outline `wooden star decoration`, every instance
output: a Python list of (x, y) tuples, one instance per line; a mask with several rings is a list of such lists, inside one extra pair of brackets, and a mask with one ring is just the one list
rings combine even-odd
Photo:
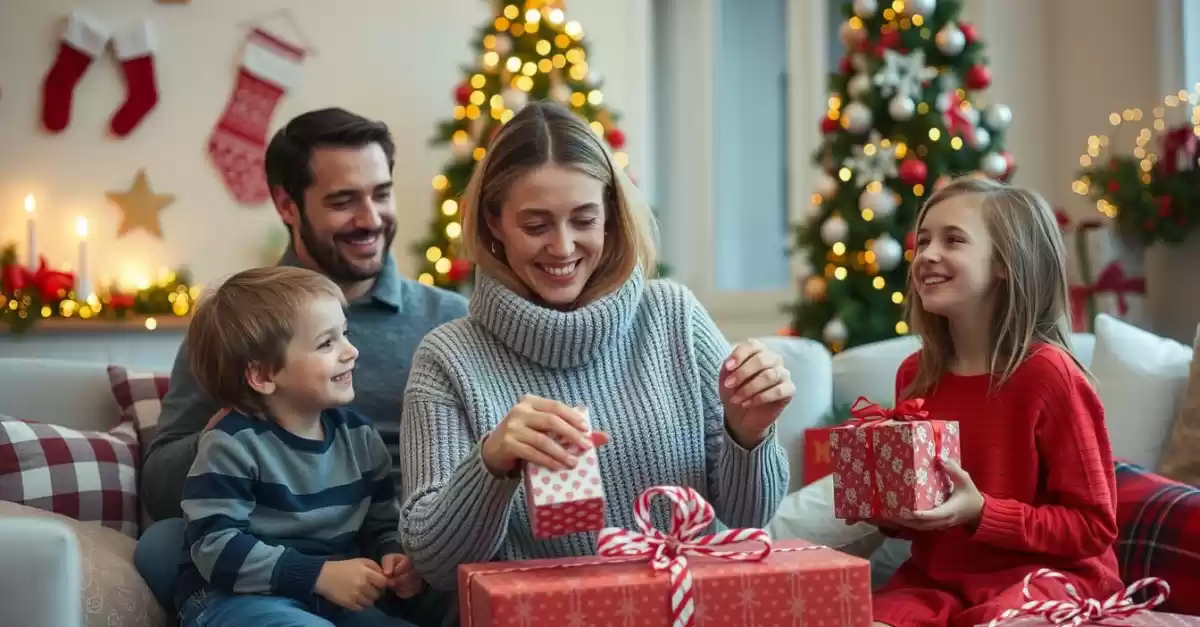
[(122, 220), (117, 233), (118, 237), (123, 236), (135, 228), (140, 228), (162, 239), (163, 235), (159, 213), (176, 199), (173, 194), (156, 194), (151, 190), (145, 169), (139, 169), (135, 178), (133, 186), (126, 192), (106, 192), (106, 197), (122, 211)]

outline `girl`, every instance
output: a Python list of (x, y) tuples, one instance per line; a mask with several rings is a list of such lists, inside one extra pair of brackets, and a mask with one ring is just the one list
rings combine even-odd
[[(912, 539), (912, 555), (874, 600), (875, 623), (893, 627), (981, 625), (1022, 603), (1022, 579), (1042, 566), (1065, 574), (1084, 597), (1105, 597), (1121, 588), (1113, 546), (1117, 532), (1114, 471), (1102, 406), (1083, 369), (1070, 351), (1066, 324), (1068, 301), (1064, 246), (1053, 212), (1038, 193), (979, 178), (960, 178), (933, 194), (917, 216), (917, 252), (910, 271), (909, 320), (923, 347), (904, 361), (896, 374), (896, 401), (922, 396), (934, 418), (960, 421), (963, 467), (947, 462), (944, 469), (955, 484), (953, 494), (943, 505), (902, 519), (879, 522), (889, 532)], [(1059, 580), (1037, 580), (1030, 592), (1042, 599), (1066, 599)]]

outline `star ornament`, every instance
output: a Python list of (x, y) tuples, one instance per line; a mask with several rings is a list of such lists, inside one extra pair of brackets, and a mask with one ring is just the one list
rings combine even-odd
[(137, 172), (132, 188), (124, 192), (106, 191), (107, 198), (122, 211), (122, 220), (118, 230), (118, 236), (124, 236), (132, 230), (140, 228), (162, 239), (163, 235), (159, 213), (175, 200), (174, 194), (157, 194), (152, 191), (144, 168)]
[(854, 176), (860, 184), (864, 185), (870, 182), (882, 182), (887, 178), (894, 178), (898, 176), (895, 154), (896, 149), (895, 143), (889, 142), (885, 143), (877, 130), (870, 135), (868, 144), (852, 147), (853, 154), (844, 161), (843, 165), (851, 170)]
[(873, 81), (886, 99), (896, 95), (913, 98), (920, 92), (924, 85), (938, 76), (938, 69), (926, 65), (924, 51), (919, 49), (907, 54), (903, 54), (890, 49), (884, 51), (884, 65), (874, 74)]

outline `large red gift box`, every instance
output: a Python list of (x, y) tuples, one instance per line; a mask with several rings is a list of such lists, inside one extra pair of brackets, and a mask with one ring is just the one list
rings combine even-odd
[(931, 509), (943, 503), (952, 492), (952, 483), (938, 460), (960, 462), (961, 453), (958, 422), (931, 420), (922, 407), (923, 399), (913, 399), (900, 403), (895, 409), (884, 409), (860, 396), (851, 409), (853, 420), (832, 430), (830, 443), (833, 456), (834, 510), (836, 518), (850, 520), (864, 520), (876, 518), (901, 518), (913, 512)]
[(460, 616), (463, 627), (558, 625), (631, 625), (653, 627), (712, 627), (734, 625), (823, 625), (827, 627), (867, 627), (872, 623), (869, 562), (828, 548), (797, 540), (772, 542), (762, 529), (736, 529), (699, 537), (694, 532), (711, 524), (712, 508), (690, 488), (650, 488), (638, 502), (647, 504), (656, 493), (693, 506), (676, 508), (670, 535), (650, 528), (648, 513), (637, 517), (644, 534), (609, 527), (600, 534), (596, 557), (533, 560), (460, 565), (458, 572)]
[[(1158, 578), (1147, 578), (1136, 581), (1106, 599), (1083, 599), (1069, 582), (1068, 578), (1061, 573), (1044, 568), (1028, 574), (1023, 581), (1022, 592), (1025, 602), (1021, 606), (1007, 609), (998, 617), (982, 627), (1077, 627), (1081, 625), (1101, 625), (1111, 627), (1200, 627), (1200, 616), (1150, 611), (1165, 602), (1170, 593), (1168, 582)], [(1030, 593), (1030, 584), (1036, 579), (1061, 580), (1065, 589), (1065, 598), (1053, 600), (1037, 599)], [(1138, 596), (1145, 596), (1143, 600), (1137, 601)]]
[(819, 480), (832, 473), (833, 465), (830, 443), (830, 437), (833, 427), (815, 427), (806, 429), (803, 436), (804, 446), (802, 484), (808, 485)]
[[(556, 470), (534, 463), (527, 463), (524, 470), (525, 498), (534, 537), (541, 539), (600, 529), (605, 525), (605, 499), (597, 452), (594, 447), (584, 449), (555, 435), (560, 445), (570, 454), (576, 456), (578, 463), (573, 469)], [(590, 422), (587, 410), (580, 410), (589, 431), (586, 435), (590, 438)]]

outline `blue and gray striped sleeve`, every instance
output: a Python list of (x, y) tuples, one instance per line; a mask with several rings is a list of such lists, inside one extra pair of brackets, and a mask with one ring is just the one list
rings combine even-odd
[(399, 505), (396, 494), (395, 478), (392, 474), (392, 459), (380, 434), (367, 425), (371, 467), (369, 473), (370, 480), (369, 493), (370, 503), (360, 533), (363, 540), (363, 546), (367, 556), (380, 562), (385, 554), (402, 553), (399, 537)]
[(254, 482), (258, 469), (254, 456), (232, 435), (218, 429), (204, 433), (199, 442), (197, 456), (184, 483), (181, 507), (187, 527), (187, 540), (193, 562), (201, 574), (212, 586), (236, 593), (280, 595), (300, 600), (309, 598), (326, 559), (305, 555), (294, 549), (266, 544), (247, 532), (250, 514), (255, 507)]
[(722, 365), (733, 350), (710, 316), (690, 292), (684, 292), (692, 304), (690, 316), (691, 337), (699, 373), (705, 416), (708, 483), (714, 509), (719, 520), (730, 528), (760, 528), (768, 524), (786, 493), (789, 477), (788, 460), (775, 435), (777, 429), (772, 425), (767, 438), (753, 449), (747, 450), (733, 440), (728, 430), (718, 387)]

